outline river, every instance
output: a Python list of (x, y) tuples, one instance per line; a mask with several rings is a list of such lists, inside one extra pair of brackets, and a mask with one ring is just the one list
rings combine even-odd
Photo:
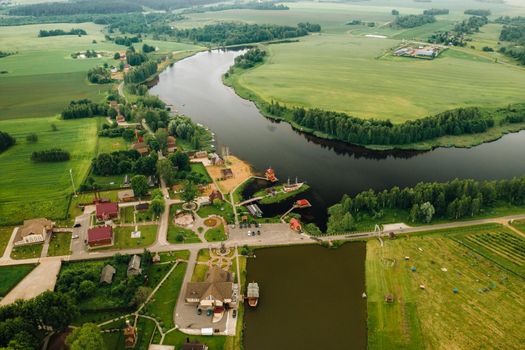
[(217, 149), (227, 145), (231, 153), (250, 163), (258, 172), (262, 172), (269, 166), (273, 167), (281, 180), (298, 178), (308, 182), (312, 189), (303, 196), (310, 200), (314, 207), (302, 211), (305, 219), (316, 223), (323, 228), (326, 221), (326, 208), (338, 201), (344, 193), (352, 195), (367, 189), (381, 190), (395, 186), (411, 186), (421, 181), (444, 181), (456, 178), (492, 179), (509, 178), (525, 174), (525, 132), (508, 135), (497, 141), (481, 145), (470, 149), (442, 148), (427, 152), (394, 151), (378, 152), (338, 142), (324, 140), (298, 132), (286, 123), (275, 122), (262, 116), (252, 102), (242, 99), (230, 88), (223, 85), (221, 77), (233, 63), (234, 58), (241, 53), (239, 51), (217, 51), (203, 52), (181, 61), (160, 74), (158, 83), (150, 91), (182, 113), (189, 116), (196, 122), (208, 126), (216, 135)]

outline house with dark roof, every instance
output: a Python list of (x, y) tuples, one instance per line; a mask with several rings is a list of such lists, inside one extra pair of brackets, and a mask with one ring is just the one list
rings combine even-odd
[(127, 275), (127, 277), (140, 275), (142, 273), (141, 264), (141, 257), (138, 255), (133, 255), (130, 260), (128, 264)]
[(108, 245), (113, 245), (113, 234), (111, 226), (98, 226), (100, 227), (95, 227), (88, 229), (88, 239), (87, 239), (89, 247), (96, 247)]
[(197, 306), (204, 309), (213, 309), (217, 307), (222, 307), (226, 304), (231, 304), (233, 301), (233, 280), (232, 273), (213, 265), (206, 274), (204, 282), (191, 282), (186, 285), (185, 299), (186, 303)]
[(132, 148), (135, 150), (142, 156), (148, 155), (150, 151), (149, 145), (143, 142), (138, 142), (134, 144), (133, 144)]
[(111, 284), (113, 279), (114, 274), (116, 273), (116, 269), (112, 266), (108, 264), (107, 266), (106, 264), (102, 270), (100, 278), (100, 283), (103, 284), (101, 283)]
[(113, 219), (118, 218), (119, 214), (119, 210), (118, 203), (109, 202), (107, 203), (97, 203), (96, 206), (96, 216), (98, 221), (104, 221)]

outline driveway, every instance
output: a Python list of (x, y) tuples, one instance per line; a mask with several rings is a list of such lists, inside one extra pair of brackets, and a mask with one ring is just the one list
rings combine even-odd
[(10, 304), (19, 299), (27, 300), (35, 297), (48, 290), (54, 290), (57, 278), (61, 265), (61, 259), (56, 257), (52, 258), (43, 258), (39, 260), (40, 264), (21, 281), (14, 289), (9, 292), (7, 296), (0, 301), (0, 306), (6, 305)]

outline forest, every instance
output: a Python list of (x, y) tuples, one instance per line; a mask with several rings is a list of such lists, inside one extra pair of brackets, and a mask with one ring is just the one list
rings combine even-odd
[(131, 172), (135, 174), (150, 175), (154, 175), (156, 172), (157, 154), (153, 151), (149, 156), (141, 157), (139, 153), (135, 150), (127, 150), (125, 151), (117, 151), (110, 153), (101, 153), (92, 161), (92, 169), (94, 175), (107, 176), (125, 174)]
[(516, 17), (512, 18), (508, 17), (501, 17), (495, 21), (504, 25), (500, 34), (499, 39), (500, 41), (511, 42), (511, 45), (504, 46), (499, 49), (500, 52), (509, 56), (515, 59), (521, 64), (525, 65), (525, 17)]
[(329, 208), (328, 232), (340, 232), (352, 230), (357, 222), (364, 216), (380, 218), (384, 209), (402, 210), (408, 213), (412, 222), (430, 223), (435, 218), (458, 219), (480, 215), (484, 210), (499, 204), (519, 206), (525, 204), (525, 176), (509, 180), (487, 181), (477, 181), (470, 179), (456, 179), (449, 182), (439, 183), (418, 183), (415, 187), (402, 189), (396, 187), (380, 192), (370, 190), (360, 193), (353, 197), (345, 195), (339, 203)]
[(234, 62), (234, 66), (244, 69), (250, 68), (263, 61), (266, 54), (265, 51), (258, 48), (252, 48), (242, 55), (235, 58)]
[(104, 84), (112, 82), (111, 75), (110, 71), (107, 69), (103, 67), (94, 67), (89, 70), (87, 74), (88, 79), (91, 83), (98, 84)]
[(322, 29), (319, 24), (301, 23), (296, 26), (297, 27), (273, 25), (243, 24), (239, 23), (219, 23), (198, 28), (186, 29), (174, 29), (174, 35), (177, 39), (195, 42), (212, 43), (226, 45), (233, 45), (282, 39), (306, 36), (310, 32), (318, 32)]
[(6, 150), (12, 146), (16, 143), (16, 139), (8, 133), (0, 131), (0, 153)]
[(424, 15), (429, 15), (433, 16), (438, 15), (448, 15), (450, 11), (448, 10), (450, 9), (439, 9), (431, 8), (433, 9), (425, 10), (423, 12)]
[(291, 110), (273, 101), (265, 107), (267, 112), (274, 116), (290, 118), (296, 125), (325, 134), (337, 140), (359, 145), (401, 145), (415, 143), (428, 140), (447, 135), (458, 135), (482, 133), (495, 125), (493, 118), (479, 108), (461, 108), (444, 112), (436, 115), (410, 121), (400, 124), (394, 124), (387, 120), (362, 119), (353, 117), (344, 113), (314, 109), (295, 108)]
[(491, 11), (487, 9), (468, 9), (464, 11), (464, 14), (468, 15), (477, 16), (482, 16), (486, 17), (491, 15)]
[(153, 61), (149, 61), (144, 63), (143, 63), (131, 70), (125, 75), (124, 79), (125, 83), (133, 83), (131, 84), (141, 83), (145, 81), (157, 72), (157, 63)]
[(45, 16), (68, 15), (91, 14), (127, 13), (128, 12), (142, 12), (142, 7), (140, 5), (124, 1), (104, 1), (97, 0), (93, 1), (63, 2), (62, 3), (52, 2), (18, 6), (9, 10), (8, 14), (14, 16), (31, 16), (38, 17)]
[(68, 31), (65, 31), (61, 29), (56, 29), (52, 30), (40, 30), (38, 36), (41, 37), (57, 36), (66, 35), (76, 35), (80, 36), (83, 35), (87, 35), (86, 31), (82, 29), (72, 29)]
[(205, 6), (190, 8), (181, 12), (184, 14), (195, 13), (214, 12), (238, 9), (263, 10), (289, 10), (289, 7), (283, 4), (277, 4), (271, 1), (259, 2), (255, 1), (245, 3), (221, 4), (210, 6), (203, 7)]
[(414, 15), (398, 16), (393, 22), (393, 26), (401, 28), (413, 28), (427, 24), (432, 23), (436, 21), (435, 17), (431, 15), (427, 15), (423, 14), (424, 15)]

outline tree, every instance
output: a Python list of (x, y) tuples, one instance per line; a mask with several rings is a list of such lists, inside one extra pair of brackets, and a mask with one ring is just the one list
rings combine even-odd
[(171, 161), (167, 159), (162, 159), (158, 161), (157, 162), (157, 172), (160, 177), (163, 178), (167, 185), (170, 186), (175, 182), (176, 178), (176, 171)]
[(71, 334), (66, 338), (66, 344), (69, 346), (70, 350), (96, 350), (107, 349), (98, 326), (92, 323), (85, 323), (79, 328), (75, 328)]
[(119, 52), (115, 52), (114, 57), (115, 60), (119, 60), (120, 58), (120, 53)]
[(157, 198), (153, 200), (152, 199), (150, 206), (150, 208), (153, 214), (158, 217), (159, 216), (164, 212), (165, 208), (165, 204), (163, 199)]
[(191, 169), (189, 156), (187, 154), (180, 151), (178, 151), (168, 157), (170, 158), (169, 159), (176, 168), (180, 171), (190, 171)]
[(152, 289), (148, 287), (140, 286), (136, 291), (133, 297), (132, 301), (133, 305), (138, 306), (142, 305), (147, 299), (151, 293)]
[(168, 134), (165, 130), (161, 129), (163, 130), (157, 130), (155, 133), (155, 137), (158, 143), (159, 147), (159, 149), (165, 152), (167, 148), (167, 140)]
[(435, 209), (433, 205), (428, 202), (424, 202), (419, 208), (419, 219), (425, 222), (426, 223), (430, 223), (435, 213)]
[(198, 193), (198, 189), (196, 185), (192, 182), (191, 181), (187, 181), (182, 192), (181, 197), (185, 202), (189, 202), (193, 201), (196, 197)]
[(400, 14), (398, 10), (394, 9), (391, 11), (391, 13), (392, 15), (397, 16)]
[(38, 135), (35, 133), (31, 133), (26, 136), (26, 141), (29, 143), (36, 143), (38, 140)]
[(135, 175), (131, 180), (131, 186), (134, 192), (135, 196), (139, 197), (139, 198), (147, 194), (149, 188), (148, 183), (146, 176), (142, 175)]

